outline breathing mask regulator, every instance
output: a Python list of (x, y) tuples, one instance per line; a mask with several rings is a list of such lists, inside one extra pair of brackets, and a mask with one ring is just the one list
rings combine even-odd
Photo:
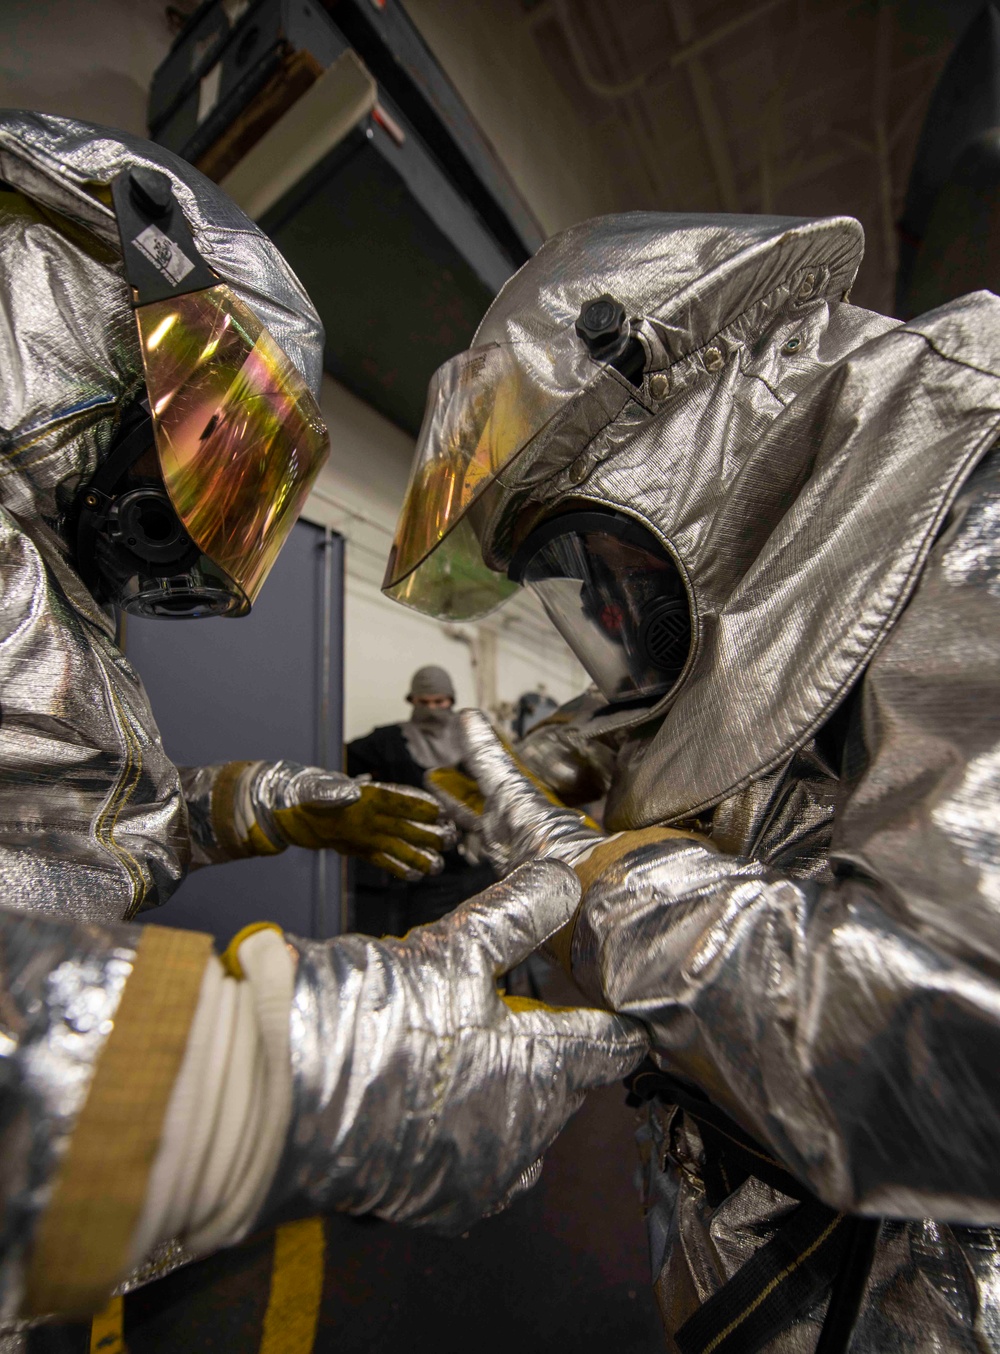
[(256, 316), (217, 276), (201, 257), (167, 175), (145, 166), (121, 172), (110, 186), (137, 323), (146, 387), (145, 396), (125, 411), (113, 446), (81, 493), (76, 526), (76, 560), (81, 576), (98, 600), (142, 616), (183, 618), (247, 613), (291, 528), (328, 451), (327, 436), (315, 400), (302, 378)]
[(81, 577), (100, 602), (112, 602), (128, 612), (148, 616), (190, 617), (227, 614), (239, 608), (242, 599), (233, 595), (230, 581), (212, 567), (181, 525), (156, 468), (152, 419), (146, 399), (128, 408), (110, 452), (83, 492), (76, 528), (76, 555)]
[(686, 662), (691, 640), (689, 608), (682, 578), (671, 556), (653, 534), (632, 518), (610, 509), (591, 507), (566, 512), (539, 525), (518, 548), (507, 571), (511, 580), (529, 588), (610, 703), (643, 703), (666, 692), (678, 678)]

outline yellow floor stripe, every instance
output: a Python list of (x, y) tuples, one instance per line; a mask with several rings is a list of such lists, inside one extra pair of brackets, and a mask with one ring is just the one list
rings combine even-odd
[(90, 1341), (90, 1354), (127, 1354), (123, 1336), (123, 1298), (119, 1296), (111, 1299), (107, 1307), (93, 1317), (92, 1321)]
[(276, 1231), (269, 1300), (265, 1315), (259, 1354), (311, 1354), (314, 1345), (323, 1286), (325, 1241), (322, 1218), (310, 1218), (281, 1226)]

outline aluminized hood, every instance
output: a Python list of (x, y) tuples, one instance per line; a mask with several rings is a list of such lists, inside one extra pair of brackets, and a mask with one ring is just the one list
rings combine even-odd
[(847, 219), (812, 221), (640, 214), (585, 223), (549, 242), (509, 283), (485, 318), (475, 342), (515, 345), (530, 354), (571, 325), (585, 299), (606, 291), (621, 299), (647, 352), (646, 373), (638, 389), (606, 365), (498, 475), (472, 517), (486, 564), (500, 573), (510, 560), (514, 535), (571, 499), (617, 508), (637, 518), (663, 541), (686, 577), (695, 635), (688, 666), (675, 687), (655, 708), (595, 720), (595, 731), (644, 726), (621, 756), (607, 811), (614, 828), (635, 827), (697, 814), (772, 767), (821, 725), (863, 669), (912, 593), (923, 561), (964, 479), (1000, 430), (1000, 300), (979, 292), (908, 325), (853, 307), (844, 299), (861, 257), (861, 228)]
[[(142, 363), (107, 185), (123, 169), (144, 164), (168, 174), (200, 253), (225, 283), (257, 314), (315, 393), (321, 378), (323, 330), (313, 306), (277, 249), (220, 189), (174, 155), (126, 133), (54, 116), (18, 111), (0, 111), (0, 179), (18, 192), (0, 194), (0, 270), (12, 322), (0, 335), (0, 358), (5, 376), (0, 391), (0, 435), (4, 448), (4, 473), (0, 480), (0, 503), (30, 530), (55, 566), (69, 548), (63, 525), (79, 488), (91, 476), (113, 440), (122, 408), (142, 391)], [(100, 615), (78, 579), (67, 572), (63, 581), (81, 610)]]

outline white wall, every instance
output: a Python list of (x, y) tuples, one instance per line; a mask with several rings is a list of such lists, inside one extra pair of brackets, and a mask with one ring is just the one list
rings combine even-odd
[(33, 109), (115, 126), (144, 136), (146, 127), (145, 114), (150, 78), (170, 47), (172, 37), (165, 15), (165, 0), (0, 0), (0, 107)]

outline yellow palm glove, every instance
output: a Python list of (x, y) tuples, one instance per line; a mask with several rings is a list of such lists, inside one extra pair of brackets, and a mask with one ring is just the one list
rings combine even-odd
[(214, 858), (231, 859), (243, 856), (275, 854), (292, 845), (313, 849), (331, 849), (364, 859), (410, 882), (443, 869), (442, 852), (455, 845), (455, 830), (450, 822), (439, 822), (440, 806), (433, 796), (418, 788), (354, 780), (341, 773), (287, 761), (230, 763), (205, 771), (212, 775), (211, 826), (217, 849)]
[(359, 784), (360, 797), (347, 805), (308, 801), (273, 811), (274, 822), (287, 843), (314, 849), (332, 848), (346, 855), (358, 857), (410, 881), (427, 874), (438, 874), (442, 867), (441, 853), (455, 841), (449, 824), (438, 824), (439, 805), (431, 795), (409, 787), (372, 782)]

